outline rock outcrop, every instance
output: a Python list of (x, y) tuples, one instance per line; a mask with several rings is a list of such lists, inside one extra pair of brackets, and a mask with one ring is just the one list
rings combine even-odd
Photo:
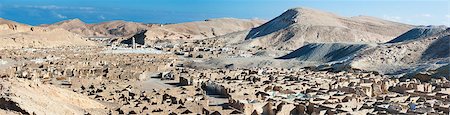
[(75, 114), (77, 115), (90, 113), (91, 114), (106, 114), (105, 106), (98, 102), (87, 97), (68, 90), (62, 89), (51, 85), (41, 84), (40, 82), (36, 82), (28, 80), (15, 78), (9, 79), (4, 78), (0, 80), (0, 108), (7, 113), (34, 114), (40, 115), (49, 114), (59, 115), (66, 114)]

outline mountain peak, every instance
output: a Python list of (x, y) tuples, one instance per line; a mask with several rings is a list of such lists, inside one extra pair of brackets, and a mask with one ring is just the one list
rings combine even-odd
[(305, 7), (295, 7), (297, 8), (292, 8), (287, 10), (291, 10), (299, 12), (324, 12), (316, 9)]
[(292, 8), (287, 10), (286, 12), (294, 12), (294, 14), (301, 15), (306, 15), (310, 16), (317, 15), (325, 15), (336, 16), (335, 14), (328, 12), (312, 8), (304, 7), (295, 7), (297, 8)]
[(69, 22), (78, 23), (85, 23), (83, 21), (78, 18), (73, 18), (75, 19), (68, 20)]
[(62, 21), (56, 24), (60, 25), (62, 24), (66, 25), (68, 24), (69, 25), (85, 25), (85, 23), (79, 19), (77, 18), (72, 19), (63, 21)]
[(340, 17), (331, 13), (318, 10), (310, 8), (301, 7), (297, 7), (297, 8), (288, 9), (283, 13), (279, 16), (266, 23), (255, 29), (251, 30), (249, 34), (246, 37), (246, 39), (250, 39), (266, 35), (276, 31), (284, 29), (292, 25), (309, 26), (325, 26), (344, 27), (344, 25), (338, 20), (342, 17)]

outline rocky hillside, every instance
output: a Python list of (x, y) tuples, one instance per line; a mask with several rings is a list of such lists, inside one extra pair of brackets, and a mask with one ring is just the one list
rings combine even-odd
[(98, 102), (87, 97), (68, 90), (59, 88), (52, 85), (36, 82), (29, 80), (14, 78), (2, 78), (0, 81), (0, 110), (1, 108), (0, 114), (35, 114), (39, 115), (48, 114), (79, 114), (77, 115), (84, 114), (88, 111), (91, 113), (102, 114), (106, 114), (105, 106)]
[(284, 56), (277, 58), (280, 59), (286, 59), (297, 60), (303, 62), (313, 63), (320, 69), (331, 69), (339, 71), (344, 70), (353, 70), (377, 72), (376, 73), (399, 76), (414, 76), (424, 74), (436, 77), (449, 77), (450, 47), (450, 28), (442, 26), (439, 27), (433, 26), (427, 27), (418, 27), (411, 30), (392, 40), (394, 42), (379, 44), (366, 44), (344, 43), (310, 43)]
[(95, 24), (87, 24), (82, 21), (78, 19), (71, 19), (73, 20), (68, 20), (49, 25), (40, 25), (43, 27), (47, 27), (51, 29), (60, 28), (64, 29), (77, 34), (81, 35), (85, 37), (127, 37), (132, 36), (137, 33), (147, 29), (152, 25), (148, 25), (140, 23), (121, 21), (114, 21), (106, 22)]
[(178, 40), (201, 39), (208, 38), (223, 35), (230, 33), (239, 31), (246, 30), (256, 27), (266, 22), (262, 20), (249, 20), (245, 19), (225, 18), (220, 18), (218, 19), (210, 19), (202, 21), (191, 22), (172, 24), (147, 24), (131, 22), (121, 21), (113, 21), (101, 23), (93, 24), (87, 24), (78, 19), (68, 20), (49, 25), (41, 25), (41, 27), (46, 27), (52, 29), (62, 28), (66, 30), (80, 35), (84, 37), (112, 37), (116, 38), (123, 43), (128, 43), (132, 36), (141, 41), (140, 44), (144, 44), (147, 40)]
[(39, 27), (31, 26), (3, 19), (0, 19), (0, 41), (1, 43), (0, 48), (21, 48), (25, 47), (44, 48), (64, 46), (91, 46), (96, 44), (94, 43), (82, 38), (82, 36), (73, 33), (63, 29), (58, 28), (54, 29), (51, 29), (43, 27)]
[[(439, 32), (432, 35), (428, 35), (424, 37), (416, 38), (406, 38), (409, 39), (401, 42), (383, 44), (373, 48), (364, 51), (359, 53), (355, 58), (349, 61), (349, 66), (352, 68), (370, 71), (376, 71), (385, 74), (418, 74), (421, 72), (430, 72), (430, 70), (435, 70), (440, 67), (448, 66), (450, 59), (450, 28), (447, 28), (443, 31)], [(421, 33), (421, 31), (415, 31), (419, 33), (416, 34)], [(414, 31), (415, 29), (411, 30)]]
[(39, 48), (65, 46), (90, 46), (96, 44), (81, 38), (96, 37), (108, 37), (119, 38), (114, 40), (123, 43), (127, 43), (131, 37), (135, 37), (139, 42), (141, 44), (145, 44), (145, 41), (152, 40), (178, 40), (201, 39), (223, 35), (234, 32), (251, 29), (260, 25), (265, 22), (261, 20), (252, 20), (228, 18), (221, 18), (219, 19), (211, 19), (203, 21), (191, 22), (175, 24), (168, 24), (164, 25), (160, 24), (147, 24), (122, 21), (113, 21), (95, 24), (87, 24), (78, 19), (68, 20), (49, 25), (31, 26), (3, 19), (0, 19), (0, 41), (9, 44), (2, 44), (0, 47), (5, 48), (11, 48), (34, 47)]
[(164, 25), (157, 27), (152, 28), (145, 33), (147, 39), (200, 39), (214, 37), (223, 35), (234, 32), (246, 30), (256, 27), (265, 22), (261, 20), (248, 20), (244, 19), (226, 18), (221, 18), (219, 19), (210, 19), (203, 21), (191, 22), (175, 24)]
[[(136, 34), (132, 37), (135, 37), (139, 44), (149, 44), (156, 43), (153, 41), (164, 40), (196, 40), (200, 39), (211, 38), (225, 35), (250, 29), (259, 26), (265, 22), (262, 20), (252, 20), (229, 18), (222, 18), (218, 19), (210, 19), (203, 21), (190, 22), (184, 23), (163, 25), (150, 27), (149, 29)], [(131, 43), (131, 36), (130, 38), (123, 40), (122, 43), (127, 44)]]

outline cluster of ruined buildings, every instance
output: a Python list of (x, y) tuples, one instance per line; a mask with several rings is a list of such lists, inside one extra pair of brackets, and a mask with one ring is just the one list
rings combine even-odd
[[(226, 105), (238, 110), (244, 114), (328, 114), (339, 114), (343, 113), (356, 114), (382, 114), (386, 113), (395, 114), (399, 114), (408, 113), (413, 114), (432, 113), (441, 114), (449, 112), (450, 97), (450, 84), (447, 79), (434, 79), (430, 81), (424, 82), (413, 79), (402, 81), (398, 79), (389, 79), (384, 76), (365, 73), (352, 73), (342, 72), (338, 73), (324, 72), (314, 72), (306, 70), (291, 70), (270, 68), (264, 69), (234, 70), (202, 70), (198, 76), (180, 76), (180, 83), (194, 86), (201, 87), (207, 92), (211, 92), (226, 97), (230, 100)], [(188, 74), (195, 75), (195, 72)]]
[[(17, 77), (26, 79), (37, 80), (59, 86), (90, 97), (90, 98), (110, 104), (107, 108), (110, 114), (210, 114), (214, 115), (223, 114), (267, 115), (308, 114), (442, 114), (449, 114), (450, 98), (450, 82), (444, 78), (422, 79), (398, 79), (372, 73), (362, 73), (315, 71), (300, 69), (260, 68), (241, 69), (237, 68), (229, 69), (192, 69), (177, 65), (179, 60), (175, 54), (113, 54), (99, 53), (103, 48), (62, 48), (58, 49), (34, 50), (21, 49), (3, 50), (0, 59), (13, 59), (17, 65), (4, 69), (0, 69), (0, 77)], [(149, 79), (155, 79), (173, 82), (172, 87), (146, 90), (138, 83)], [(164, 49), (173, 52), (212, 52), (209, 54), (237, 54), (230, 50), (211, 50), (200, 48), (193, 49), (186, 47)], [(161, 73), (152, 78), (146, 73)]]
[(172, 65), (177, 59), (173, 55), (155, 54), (117, 54), (99, 53), (103, 49), (95, 48), (82, 48), (78, 49), (68, 48), (58, 48), (60, 49), (30, 50), (15, 50), (17, 49), (9, 50), (1, 50), (4, 55), (0, 56), (1, 59), (12, 59), (16, 66), (8, 67), (10, 68), (0, 69), (0, 71), (4, 76), (8, 76), (43, 80), (43, 82), (60, 81), (70, 82), (69, 79), (74, 77), (81, 78), (87, 78), (92, 77), (108, 79), (110, 80), (115, 79), (119, 79), (123, 80), (128, 79), (134, 79), (135, 77), (140, 75), (144, 72), (149, 72), (164, 71), (174, 65)]
[(171, 52), (176, 55), (181, 56), (188, 58), (218, 58), (220, 57), (225, 58), (246, 57), (250, 57), (252, 56), (260, 50), (264, 49), (265, 50), (266, 49), (261, 47), (257, 47), (246, 49), (239, 49), (235, 46), (231, 47), (230, 46), (226, 46), (218, 41), (213, 39), (214, 40), (198, 40), (180, 43), (171, 44), (167, 45), (153, 45), (156, 49), (161, 50), (167, 52)]

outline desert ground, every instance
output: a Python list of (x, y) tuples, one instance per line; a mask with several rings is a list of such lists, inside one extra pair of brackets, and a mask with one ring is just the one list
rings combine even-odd
[(107, 115), (126, 114), (174, 115), (185, 114), (226, 115), (232, 114), (253, 115), (347, 114), (450, 114), (450, 108), (450, 27), (437, 25), (423, 26), (406, 24), (365, 16), (347, 17), (310, 8), (292, 8), (270, 20), (223, 18), (172, 24), (150, 24), (122, 21), (116, 21), (88, 24), (79, 19), (73, 19), (51, 24), (32, 26), (0, 18), (0, 115), (28, 114), (43, 115)]

